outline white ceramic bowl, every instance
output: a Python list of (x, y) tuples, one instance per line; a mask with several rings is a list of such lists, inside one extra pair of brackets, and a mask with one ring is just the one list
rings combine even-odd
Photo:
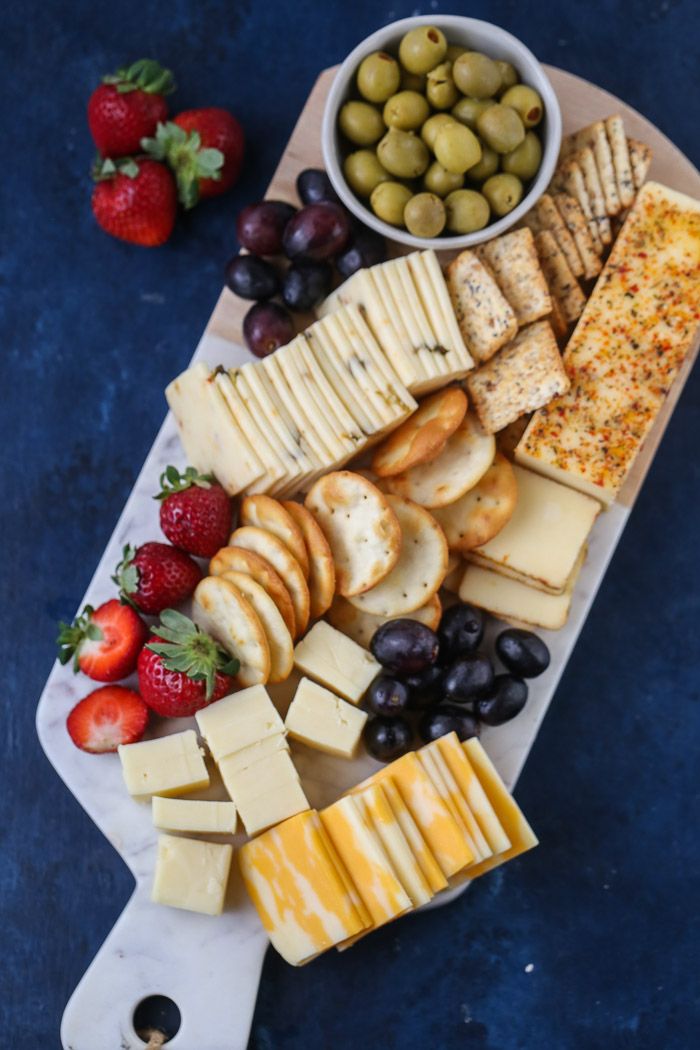
[[(334, 188), (345, 205), (358, 219), (387, 238), (413, 248), (460, 249), (476, 245), (502, 233), (517, 223), (542, 195), (551, 179), (556, 165), (561, 143), (561, 112), (552, 86), (541, 65), (529, 49), (510, 33), (491, 23), (467, 17), (436, 15), (409, 18), (394, 22), (378, 30), (359, 44), (347, 57), (339, 68), (326, 101), (322, 126), (322, 147), (325, 166)], [(378, 50), (386, 50), (397, 55), (400, 40), (407, 31), (419, 25), (435, 25), (443, 31), (449, 43), (461, 45), (483, 52), (493, 58), (510, 62), (519, 73), (521, 81), (535, 88), (544, 100), (545, 119), (537, 129), (543, 139), (543, 156), (538, 174), (518, 206), (506, 216), (473, 233), (435, 238), (420, 238), (380, 220), (355, 194), (346, 182), (342, 169), (343, 150), (337, 124), (339, 108), (351, 94), (357, 68), (367, 55)]]

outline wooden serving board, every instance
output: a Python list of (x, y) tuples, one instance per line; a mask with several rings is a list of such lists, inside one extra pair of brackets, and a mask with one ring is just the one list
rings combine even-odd
[[(64, 1050), (93, 1050), (110, 1047), (139, 1050), (145, 1045), (133, 1029), (133, 1010), (145, 996), (165, 994), (176, 1002), (183, 1016), (180, 1031), (167, 1045), (175, 1050), (245, 1050), (267, 941), (234, 867), (224, 915), (220, 919), (155, 906), (149, 901), (156, 841), (148, 807), (134, 803), (125, 792), (117, 755), (93, 757), (76, 750), (65, 731), (65, 715), (87, 690), (85, 680), (56, 665), (48, 680), (37, 710), (37, 729), (44, 750), (65, 783), (125, 861), (136, 879), (133, 896), (67, 1005), (60, 1033)], [(483, 742), (510, 788), (515, 784), (591, 605), (698, 350), (697, 342), (677, 379), (618, 502), (598, 520), (592, 534), (587, 561), (576, 588), (568, 625), (560, 632), (543, 632), (553, 656), (549, 670), (533, 684), (528, 705), (515, 721), (483, 732)], [(549, 67), (548, 71), (562, 108), (565, 133), (615, 112), (622, 113), (628, 133), (648, 143), (655, 153), (650, 176), (700, 199), (700, 174), (672, 143), (644, 118), (615, 97), (577, 77)], [(152, 497), (158, 475), (168, 462), (181, 462), (182, 455), (173, 419), (166, 417), (83, 600), (95, 605), (114, 595), (110, 575), (125, 541), (138, 544), (154, 537), (158, 527)], [(308, 100), (266, 195), (296, 202), (294, 183), (300, 169), (321, 165), (320, 132), (322, 109), (335, 70), (321, 74)], [(294, 758), (312, 806), (325, 805), (377, 767), (366, 755), (349, 763), (294, 746)], [(247, 305), (224, 289), (195, 354), (212, 365), (240, 363), (251, 356), (242, 348), (241, 325)], [(153, 729), (154, 736), (189, 726), (190, 720), (162, 722)], [(283, 714), (290, 690), (274, 688), (275, 697)], [(208, 797), (223, 797), (215, 779)], [(437, 903), (445, 903), (462, 890), (442, 896)], [(536, 829), (537, 813), (527, 814)]]

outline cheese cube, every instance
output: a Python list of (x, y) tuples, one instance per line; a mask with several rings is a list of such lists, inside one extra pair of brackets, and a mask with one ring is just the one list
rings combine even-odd
[(227, 769), (225, 760), (220, 767), (225, 786), (236, 806), (247, 833), (252, 835), (309, 808), (308, 802), (301, 786), (295, 766), (287, 751), (278, 750), (267, 757), (264, 762), (233, 771)]
[(146, 799), (154, 795), (176, 795), (201, 789), (209, 785), (209, 775), (194, 730), (186, 731), (155, 739), (119, 746), (118, 750), (127, 791), (135, 798)]
[(435, 744), (456, 782), (462, 795), (480, 827), (494, 856), (502, 853), (511, 847), (511, 843), (501, 824), (462, 747), (455, 732), (438, 738)]
[(289, 752), (289, 745), (286, 737), (282, 732), (271, 736), (265, 737), (246, 747), (223, 757), (218, 763), (219, 770), (225, 783), (227, 778), (237, 772), (248, 768), (280, 751)]
[(366, 713), (357, 709), (328, 690), (306, 678), (302, 678), (287, 713), (285, 724), (289, 735), (313, 748), (345, 758), (352, 758), (356, 751), (367, 717)]
[(160, 835), (155, 873), (151, 899), (156, 903), (210, 915), (220, 915), (223, 909), (233, 850), (231, 844), (221, 844), (165, 835)]
[(597, 501), (542, 476), (515, 466), (518, 494), (518, 499), (514, 513), (501, 531), (485, 544), (468, 553), (468, 560), (553, 594), (561, 594), (572, 576), (592, 526), (601, 509)]
[(195, 716), (200, 731), (214, 759), (218, 762), (227, 755), (240, 750), (264, 738), (284, 733), (284, 725), (265, 688), (261, 685), (254, 685), (223, 698), (197, 712)]
[(373, 829), (378, 836), (391, 863), (414, 907), (427, 903), (432, 898), (433, 893), (416, 859), (390, 806), (382, 785), (376, 784), (368, 787), (354, 796), (361, 808), (365, 820)]
[(273, 945), (290, 965), (302, 965), (329, 948), (361, 933), (367, 926), (357, 909), (326, 847), (326, 839), (318, 814), (308, 811), (292, 818), (243, 846), (239, 853), (239, 862), (244, 882)]
[(492, 856), (492, 851), (459, 788), (436, 743), (432, 742), (419, 750), (418, 755), (426, 771), (457, 822), (463, 828), (467, 843), (474, 854), (475, 863)]
[(154, 796), (152, 800), (152, 814), (154, 826), (165, 831), (224, 834), (235, 834), (237, 819), (236, 807), (232, 802), (206, 801), (168, 798)]
[(322, 619), (316, 623), (312, 629), (296, 647), (294, 657), (296, 667), (304, 674), (320, 682), (352, 703), (357, 705), (372, 681), (382, 669), (370, 653)]
[(568, 585), (562, 594), (554, 595), (474, 564), (462, 568), (462, 577), (457, 590), (461, 599), (511, 623), (554, 630), (562, 628), (567, 622), (572, 596), (572, 586)]

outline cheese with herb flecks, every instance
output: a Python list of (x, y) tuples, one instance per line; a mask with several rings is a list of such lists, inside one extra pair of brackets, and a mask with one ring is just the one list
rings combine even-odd
[(640, 191), (566, 349), (563, 362), (571, 382), (570, 389), (536, 412), (514, 454), (517, 462), (608, 503), (616, 498), (679, 370), (696, 337), (700, 323), (700, 202), (650, 181)]

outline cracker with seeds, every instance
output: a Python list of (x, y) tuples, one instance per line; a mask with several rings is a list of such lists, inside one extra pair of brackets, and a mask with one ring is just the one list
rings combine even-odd
[(651, 148), (645, 144), (633, 138), (627, 138), (632, 172), (635, 187), (638, 191), (644, 185), (651, 165), (653, 153)]
[(560, 302), (552, 295), (552, 311), (549, 318), (549, 321), (555, 334), (557, 341), (560, 346), (564, 344), (568, 337), (571, 326), (565, 315)]
[(517, 484), (513, 467), (503, 454), (497, 452), (493, 463), (475, 487), (454, 503), (446, 507), (437, 509), (433, 513), (444, 531), (450, 551), (463, 553), (489, 541), (502, 529), (513, 514), (517, 501)]
[(605, 198), (602, 187), (596, 163), (594, 154), (590, 147), (585, 147), (574, 155), (581, 168), (601, 240), (604, 245), (610, 244), (612, 240), (610, 221), (607, 214)]
[(516, 334), (518, 325), (515, 313), (498, 286), (497, 282), (473, 251), (464, 250), (447, 267), (447, 285), (460, 330), (469, 350), (476, 361), (484, 361), (492, 356)]
[(578, 201), (566, 193), (558, 193), (552, 198), (560, 215), (575, 243), (583, 266), (582, 276), (587, 280), (596, 277), (602, 268), (602, 261), (595, 249), (583, 211)]
[(618, 113), (605, 119), (605, 128), (610, 146), (617, 183), (618, 193), (622, 210), (630, 207), (634, 200), (635, 194), (635, 188), (628, 145), (622, 118)]
[(557, 188), (570, 194), (579, 203), (584, 214), (596, 253), (602, 255), (604, 246), (601, 239), (597, 221), (594, 215), (592, 206), (581, 167), (576, 159), (569, 159), (561, 166), (560, 177), (557, 182)]
[(209, 576), (201, 580), (194, 592), (192, 606), (192, 615), (195, 623), (218, 642), (233, 656), (239, 660), (239, 669), (236, 675), (238, 686), (247, 687), (268, 682), (271, 668), (270, 647), (263, 627), (253, 607), (234, 584), (220, 576)]
[(551, 300), (548, 287), (539, 263), (531, 229), (523, 228), (505, 234), (478, 247), (476, 251), (480, 259), (488, 266), (506, 299), (514, 310), (519, 327), (531, 323), (549, 314), (551, 310)]
[(529, 216), (533, 216), (534, 232), (538, 233), (545, 229), (551, 232), (564, 255), (571, 271), (576, 277), (584, 275), (584, 266), (573, 237), (557, 208), (553, 197), (546, 193), (544, 193)]
[(585, 304), (585, 298), (576, 278), (571, 271), (565, 258), (552, 234), (546, 231), (536, 234), (535, 241), (539, 258), (553, 298), (558, 302), (562, 313), (568, 323), (576, 321), (583, 311)]
[(547, 321), (539, 321), (519, 332), (517, 337), (495, 357), (470, 375), (467, 380), (469, 392), (475, 409), (484, 430), (491, 434), (501, 430), (523, 415), (545, 405), (554, 397), (569, 389), (569, 381), (564, 369), (553, 330)]

